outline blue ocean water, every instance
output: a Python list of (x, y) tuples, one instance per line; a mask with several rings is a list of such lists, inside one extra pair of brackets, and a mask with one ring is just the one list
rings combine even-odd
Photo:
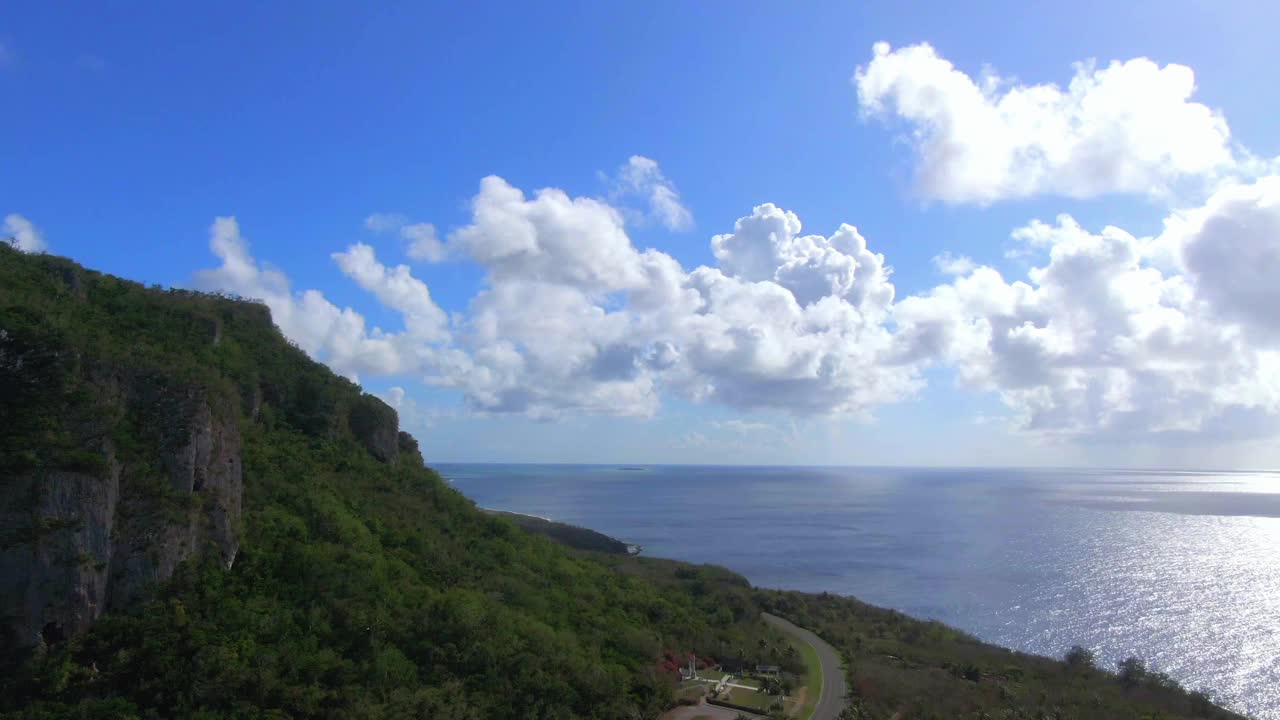
[(444, 476), (481, 506), (526, 513), (589, 527), (644, 547), (644, 554), (725, 565), (760, 586), (850, 594), (869, 602), (952, 624), (985, 640), (1026, 651), (1059, 656), (1074, 643), (1092, 648), (1108, 663), (1133, 654), (1192, 687), (1211, 689), (1217, 699), (1262, 720), (1280, 720), (1280, 473), (1063, 470), (658, 466), (496, 465), (437, 465)]

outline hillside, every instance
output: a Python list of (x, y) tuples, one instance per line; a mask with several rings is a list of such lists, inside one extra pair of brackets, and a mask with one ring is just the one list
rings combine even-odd
[(492, 515), (505, 518), (529, 533), (545, 536), (562, 545), (582, 550), (614, 554), (631, 554), (638, 551), (637, 547), (593, 530), (529, 515), (498, 510), (487, 509), (483, 510)]
[(259, 303), (144, 286), (81, 268), (66, 259), (19, 253), (0, 243), (0, 716), (8, 718), (654, 718), (673, 704), (676, 683), (662, 660), (687, 652), (745, 662), (794, 663), (784, 639), (759, 619), (765, 609), (814, 629), (847, 654), (853, 717), (1050, 717), (1073, 718), (1228, 717), (1225, 713), (1153, 676), (1127, 682), (1107, 673), (996, 649), (946, 628), (841, 598), (754, 590), (738, 575), (716, 568), (566, 548), (478, 509), (424, 464), (414, 439), (399, 430), (394, 410), (290, 346)]

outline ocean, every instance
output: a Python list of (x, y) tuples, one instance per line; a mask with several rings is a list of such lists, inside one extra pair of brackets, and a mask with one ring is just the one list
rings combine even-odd
[(1191, 687), (1209, 689), (1218, 701), (1262, 720), (1280, 720), (1280, 474), (1257, 472), (769, 467), (520, 465), (448, 464), (435, 467), (480, 506), (531, 514), (587, 527), (642, 546), (646, 555), (727, 566), (759, 586), (846, 594), (919, 617), (941, 620), (991, 643), (1058, 657), (1074, 643), (1093, 648), (1107, 665), (1134, 654)]

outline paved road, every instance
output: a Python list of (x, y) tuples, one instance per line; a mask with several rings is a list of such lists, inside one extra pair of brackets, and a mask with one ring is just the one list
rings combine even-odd
[(812, 715), (812, 720), (836, 720), (843, 709), (846, 692), (846, 684), (839, 653), (831, 646), (809, 630), (801, 628), (786, 620), (764, 612), (764, 619), (781, 630), (810, 644), (815, 650), (821, 664), (823, 684), (819, 700)]

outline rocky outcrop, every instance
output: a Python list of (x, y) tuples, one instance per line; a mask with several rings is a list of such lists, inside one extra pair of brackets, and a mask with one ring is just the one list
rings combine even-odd
[(212, 557), (230, 569), (239, 553), (243, 488), (241, 424), (269, 433), (283, 429), (326, 441), (358, 444), (381, 462), (422, 464), (417, 443), (400, 431), (394, 409), (316, 363), (279, 333), (265, 304), (177, 289), (150, 288), (85, 269), (63, 258), (19, 253), (0, 244), (0, 672), (23, 653), (9, 650), (54, 645), (81, 632), (105, 612), (130, 607), (191, 557)]
[(393, 464), (398, 460), (400, 444), (397, 412), (388, 405), (372, 395), (361, 395), (352, 405), (349, 414), (348, 424), (352, 435), (369, 453), (382, 462)]
[(418, 442), (413, 436), (406, 432), (400, 430), (398, 437), (399, 456), (402, 462), (408, 462), (415, 466), (424, 466), (425, 462), (421, 454)]
[(238, 407), (198, 385), (175, 382), (161, 375), (132, 373), (118, 368), (90, 367), (74, 373), (70, 396), (78, 400), (60, 406), (52, 424), (63, 430), (65, 450), (27, 468), (0, 470), (0, 516), (0, 616), (4, 625), (3, 641), (23, 648), (53, 645), (84, 630), (104, 611), (128, 606), (152, 585), (171, 576), (179, 563), (199, 552), (212, 552), (229, 568), (236, 558), (242, 497), (241, 444)]

